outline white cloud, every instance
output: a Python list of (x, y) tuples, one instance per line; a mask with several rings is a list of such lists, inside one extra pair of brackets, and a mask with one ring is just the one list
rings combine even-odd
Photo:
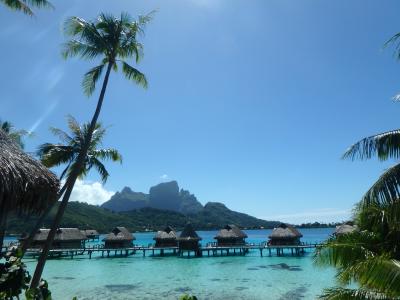
[(164, 174), (160, 176), (160, 179), (164, 181), (168, 180), (169, 178), (170, 177), (166, 174)]
[(100, 205), (105, 202), (108, 201), (115, 192), (106, 190), (100, 182), (93, 182), (83, 181), (78, 179), (75, 184), (74, 188), (71, 195), (70, 201), (74, 201), (85, 202), (89, 204), (96, 205)]
[(321, 209), (301, 212), (285, 214), (265, 216), (260, 218), (268, 220), (274, 220), (298, 224), (310, 222), (338, 222), (350, 219), (351, 215), (351, 209), (341, 209), (325, 208)]

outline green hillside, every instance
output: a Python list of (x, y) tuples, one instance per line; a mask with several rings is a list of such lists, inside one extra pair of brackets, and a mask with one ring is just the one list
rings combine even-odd
[[(187, 215), (177, 212), (146, 207), (126, 212), (114, 212), (101, 207), (78, 202), (69, 203), (60, 227), (77, 227), (81, 229), (96, 229), (103, 234), (110, 231), (117, 226), (124, 226), (133, 231), (156, 230), (162, 229), (166, 225), (170, 225), (179, 230), (183, 228), (187, 221), (191, 221), (197, 230), (204, 229), (217, 229), (232, 223), (244, 228), (272, 228), (279, 222), (261, 220), (241, 213), (235, 212), (230, 210), (220, 203), (208, 203), (198, 214)], [(10, 218), (8, 225), (8, 233), (14, 233), (16, 234), (29, 231), (35, 224), (37, 218), (27, 217), (17, 217), (15, 216)], [(49, 227), (51, 220), (55, 213), (54, 209), (51, 214), (44, 221), (43, 227)]]

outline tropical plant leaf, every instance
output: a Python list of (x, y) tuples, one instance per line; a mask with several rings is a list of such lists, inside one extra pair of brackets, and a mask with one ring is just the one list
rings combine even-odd
[(100, 65), (95, 67), (89, 70), (84, 76), (84, 78), (82, 84), (85, 94), (89, 96), (92, 94), (95, 89), (96, 84), (100, 77), (102, 73), (104, 67), (104, 63)]
[(344, 153), (343, 158), (346, 159), (369, 159), (376, 155), (377, 155), (379, 159), (383, 161), (391, 158), (398, 159), (400, 156), (400, 129), (398, 129), (371, 136), (363, 139), (359, 141), (353, 145)]
[(147, 80), (144, 74), (142, 73), (138, 70), (126, 63), (127, 62), (122, 61), (121, 63), (123, 72), (128, 79), (133, 81), (142, 86), (145, 88), (147, 88)]

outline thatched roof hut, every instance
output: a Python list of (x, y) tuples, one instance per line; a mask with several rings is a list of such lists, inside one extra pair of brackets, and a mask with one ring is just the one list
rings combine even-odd
[(59, 181), (56, 176), (40, 163), (24, 152), (0, 129), (0, 207), (2, 210), (15, 211), (22, 213), (39, 213), (45, 210), (49, 205), (57, 200), (57, 196), (59, 189)]
[(334, 235), (338, 236), (346, 234), (351, 233), (358, 230), (358, 226), (356, 225), (344, 224), (342, 224), (338, 226), (337, 225), (334, 234)]
[(241, 245), (245, 245), (245, 238), (249, 237), (245, 233), (236, 226), (231, 224), (232, 225), (227, 225), (222, 229), (218, 232), (218, 234), (213, 238), (217, 240), (218, 247), (219, 246)]
[(100, 234), (99, 234), (97, 230), (91, 229), (86, 229), (88, 230), (84, 230), (80, 231), (89, 239), (93, 239), (91, 240), (98, 239)]
[(278, 227), (274, 228), (270, 236), (269, 237), (269, 244), (272, 245), (296, 245), (300, 244), (300, 238), (304, 236), (295, 228), (289, 225), (282, 223), (278, 226)]
[[(73, 248), (75, 249), (80, 248), (84, 245), (84, 241), (88, 238), (77, 228), (58, 228), (51, 248), (56, 248), (69, 249)], [(35, 235), (33, 241), (31, 245), (34, 248), (39, 248), (43, 247), (46, 242), (50, 229), (39, 229)], [(21, 238), (23, 241), (26, 237)]]
[(153, 239), (155, 240), (155, 247), (173, 247), (177, 246), (177, 238), (176, 233), (172, 227), (171, 226), (167, 226), (164, 230), (160, 231), (157, 231), (157, 232)]
[(132, 247), (132, 241), (136, 239), (129, 231), (127, 228), (119, 226), (120, 227), (116, 227), (108, 234), (107, 234), (103, 240), (105, 243), (105, 248), (125, 248)]
[(191, 225), (191, 223), (188, 223), (177, 239), (178, 243), (178, 246), (180, 250), (191, 250), (196, 251), (200, 248), (199, 242), (202, 238), (198, 236), (198, 235)]

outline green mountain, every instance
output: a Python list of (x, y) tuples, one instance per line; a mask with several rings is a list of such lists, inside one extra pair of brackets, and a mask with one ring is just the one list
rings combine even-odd
[[(207, 229), (217, 229), (232, 223), (244, 228), (273, 228), (280, 222), (262, 220), (240, 213), (229, 210), (226, 206), (220, 203), (208, 203), (198, 213), (187, 215), (178, 212), (147, 207), (137, 209), (125, 212), (114, 212), (104, 208), (79, 202), (71, 202), (68, 205), (60, 227), (77, 227), (81, 229), (96, 229), (103, 234), (110, 231), (117, 226), (124, 226), (132, 231), (159, 230), (165, 227), (165, 225), (170, 225), (180, 231), (188, 221), (192, 222), (196, 230)], [(15, 216), (9, 219), (8, 224), (8, 233), (19, 233), (28, 232), (35, 224), (36, 218), (19, 217)], [(43, 222), (43, 227), (49, 227), (55, 214), (55, 208)]]
[(148, 194), (133, 191), (128, 187), (126, 187), (121, 191), (112, 196), (110, 200), (101, 205), (102, 207), (116, 212), (120, 212), (147, 207), (180, 212), (184, 214), (190, 214), (197, 213), (202, 210), (203, 207), (193, 194), (186, 190), (179, 190), (178, 182), (174, 181), (163, 183), (151, 187)]

